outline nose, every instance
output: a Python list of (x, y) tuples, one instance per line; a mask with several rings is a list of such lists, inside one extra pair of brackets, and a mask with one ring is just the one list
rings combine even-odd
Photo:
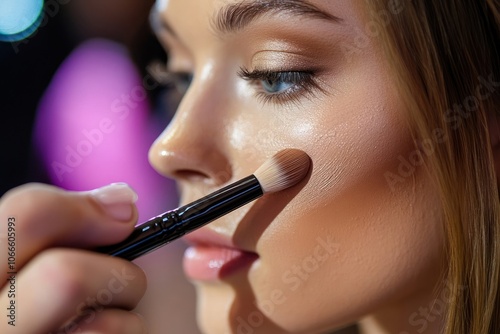
[(174, 117), (169, 125), (153, 144), (149, 152), (149, 159), (152, 166), (162, 175), (181, 181), (203, 183), (208, 186), (219, 186), (229, 181), (232, 177), (231, 165), (227, 156), (225, 144), (224, 117), (222, 107), (219, 102), (223, 100), (223, 90), (207, 82), (202, 85), (193, 81), (190, 87), (181, 102)]

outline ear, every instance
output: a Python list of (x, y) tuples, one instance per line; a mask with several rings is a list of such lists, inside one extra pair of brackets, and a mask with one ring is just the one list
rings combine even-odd
[(500, 115), (496, 112), (490, 112), (488, 118), (488, 124), (490, 139), (490, 143), (493, 154), (494, 162), (497, 179), (500, 186)]

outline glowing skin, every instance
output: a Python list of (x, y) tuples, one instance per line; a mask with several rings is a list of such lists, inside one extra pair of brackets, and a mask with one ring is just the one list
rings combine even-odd
[[(435, 297), (432, 292), (439, 279), (442, 241), (439, 200), (428, 176), (422, 166), (392, 189), (384, 177), (385, 172), (397, 173), (400, 163), (399, 156), (408, 157), (415, 148), (406, 125), (404, 108), (392, 81), (377, 38), (370, 38), (365, 48), (347, 57), (340, 47), (341, 42), (352, 44), (367, 22), (363, 1), (309, 1), (327, 13), (340, 18), (340, 22), (287, 12), (259, 17), (238, 31), (222, 34), (215, 31), (212, 18), (225, 5), (237, 2), (233, 0), (170, 0), (160, 14), (176, 36), (164, 28), (157, 33), (171, 54), (170, 71), (194, 73), (194, 79), (181, 104), (173, 121), (151, 148), (150, 159), (156, 170), (179, 181), (183, 204), (251, 173), (266, 159), (281, 149), (291, 147), (305, 150), (314, 163), (310, 177), (296, 187), (263, 198), (205, 227), (189, 238), (196, 243), (219, 244), (257, 253), (259, 257), (252, 264), (217, 280), (196, 281), (200, 327), (207, 333), (258, 333), (315, 333), (345, 325), (361, 319), (364, 333), (412, 333), (423, 326), (419, 319), (426, 319), (426, 333), (437, 333), (442, 319), (436, 316), (425, 318), (418, 314), (420, 308), (428, 306)], [(286, 90), (290, 82), (249, 82), (239, 76), (240, 66), (249, 71), (312, 71), (318, 88), (311, 88), (311, 92), (292, 93), (292, 98), (268, 100), (264, 89)]]

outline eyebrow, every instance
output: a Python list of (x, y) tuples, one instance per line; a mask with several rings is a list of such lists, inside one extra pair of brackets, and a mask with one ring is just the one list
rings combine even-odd
[(303, 16), (330, 21), (338, 23), (342, 21), (342, 19), (327, 12), (304, 0), (255, 0), (253, 1), (243, 1), (236, 3), (227, 5), (217, 12), (211, 23), (214, 30), (221, 34), (225, 34), (241, 30), (255, 20), (267, 14), (290, 14), (298, 16)]

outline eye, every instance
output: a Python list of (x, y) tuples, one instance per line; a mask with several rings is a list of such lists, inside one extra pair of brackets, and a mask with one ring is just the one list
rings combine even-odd
[(190, 73), (178, 72), (180, 73), (170, 72), (168, 74), (168, 81), (163, 83), (164, 94), (163, 99), (164, 103), (167, 108), (171, 113), (175, 113), (181, 102), (183, 98), (190, 86), (194, 76)]
[(168, 110), (169, 115), (172, 116), (175, 112), (183, 97), (191, 84), (193, 77), (192, 73), (186, 72), (174, 72), (169, 70), (165, 62), (154, 61), (148, 65), (147, 70), (152, 77), (160, 86), (160, 98), (153, 102), (159, 109)]
[(314, 71), (281, 71), (259, 70), (250, 71), (244, 68), (241, 68), (238, 74), (241, 78), (251, 83), (257, 88), (256, 95), (264, 100), (264, 102), (271, 102), (284, 103), (290, 101), (295, 101), (304, 94), (312, 94), (315, 88), (319, 88), (314, 79)]
[(158, 61), (154, 61), (146, 67), (149, 74), (164, 88), (170, 90), (174, 89), (178, 93), (182, 95), (186, 92), (190, 85), (193, 79), (193, 75), (188, 72), (176, 72), (169, 70), (166, 64)]
[(266, 80), (261, 80), (262, 87), (267, 93), (274, 94), (278, 93), (283, 92), (293, 87), (293, 83), (284, 81), (283, 80), (282, 78), (275, 79), (268, 77), (270, 78), (264, 79)]

